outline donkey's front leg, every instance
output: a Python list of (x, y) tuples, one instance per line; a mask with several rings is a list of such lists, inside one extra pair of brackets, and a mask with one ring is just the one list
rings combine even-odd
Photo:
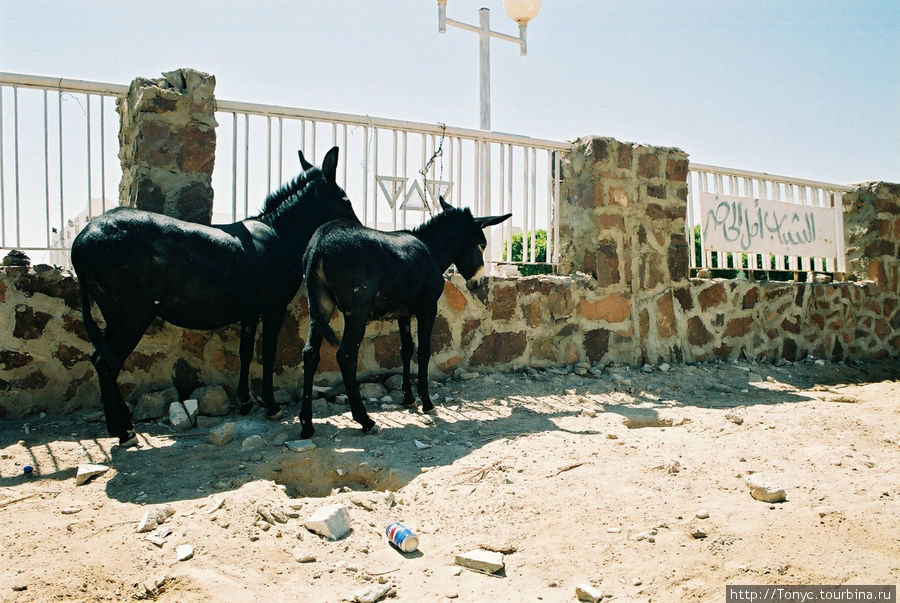
[(418, 348), (417, 352), (418, 368), (418, 377), (417, 390), (422, 403), (422, 412), (430, 412), (434, 407), (429, 394), (428, 382), (432, 332), (437, 312), (436, 302), (417, 314)]
[(262, 381), (262, 401), (266, 408), (266, 415), (268, 420), (276, 420), (281, 418), (282, 412), (279, 406), (274, 399), (273, 376), (277, 342), (286, 309), (286, 306), (269, 310), (263, 314), (262, 361), (263, 368)]
[(344, 313), (345, 326), (340, 346), (337, 352), (337, 359), (341, 372), (353, 419), (360, 424), (364, 432), (370, 432), (376, 427), (375, 423), (369, 416), (362, 402), (356, 375), (359, 348), (364, 337), (368, 311), (357, 308), (353, 313)]
[(246, 415), (252, 410), (252, 401), (249, 388), (249, 372), (258, 320), (258, 314), (241, 321), (240, 345), (239, 349), (240, 367), (238, 390), (239, 406), (239, 413)]
[(411, 406), (416, 402), (412, 392), (410, 372), (410, 364), (413, 353), (413, 343), (410, 328), (410, 316), (398, 317), (401, 347), (400, 347), (402, 363), (402, 389), (403, 399), (402, 404), (405, 406)]

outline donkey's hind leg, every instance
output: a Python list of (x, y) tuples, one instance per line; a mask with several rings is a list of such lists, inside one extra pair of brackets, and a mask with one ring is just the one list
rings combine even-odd
[(410, 327), (410, 316), (398, 317), (398, 321), (400, 336), (400, 348), (402, 363), (402, 380), (403, 406), (410, 406), (415, 405), (415, 398), (412, 392), (410, 372), (410, 365), (413, 352), (413, 342)]
[(436, 303), (427, 307), (417, 313), (417, 325), (418, 347), (417, 353), (418, 369), (418, 376), (417, 389), (422, 405), (422, 411), (427, 413), (433, 410), (434, 406), (430, 398), (428, 384), (429, 363), (431, 354), (431, 340), (433, 327), (437, 313)]
[(240, 347), (239, 348), (240, 368), (238, 389), (239, 407), (239, 412), (243, 415), (248, 414), (252, 408), (253, 400), (252, 402), (249, 386), (249, 372), (258, 320), (258, 315), (251, 317), (241, 321)]
[(353, 313), (344, 313), (345, 328), (337, 354), (337, 358), (351, 409), (352, 418), (360, 424), (364, 432), (371, 432), (376, 426), (375, 422), (370, 418), (362, 402), (358, 383), (356, 375), (359, 349), (365, 333), (366, 324), (369, 312), (364, 309), (357, 308)]
[[(134, 446), (137, 442), (129, 412), (116, 381), (122, 367), (113, 364), (98, 354), (94, 354), (92, 361), (97, 372), (105, 414), (108, 434), (119, 438), (119, 445), (125, 447)], [(104, 338), (112, 350), (123, 360), (127, 358), (135, 348), (156, 314), (134, 312), (126, 318), (118, 317), (108, 320)]]
[(320, 348), (323, 338), (321, 330), (316, 327), (315, 323), (311, 318), (307, 342), (302, 352), (303, 366), (303, 380), (301, 406), (299, 418), (302, 426), (301, 439), (310, 439), (314, 433), (312, 418), (312, 392), (314, 376), (320, 360)]
[(281, 419), (282, 411), (274, 399), (273, 372), (278, 338), (287, 306), (271, 309), (263, 315), (262, 359), (263, 363), (262, 400), (266, 408), (266, 415), (269, 420)]

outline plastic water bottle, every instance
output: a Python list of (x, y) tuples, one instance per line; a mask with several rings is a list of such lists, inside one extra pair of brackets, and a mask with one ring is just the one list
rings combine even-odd
[(395, 522), (388, 525), (386, 529), (386, 534), (391, 543), (403, 552), (408, 553), (416, 550), (418, 546), (418, 536), (400, 522)]

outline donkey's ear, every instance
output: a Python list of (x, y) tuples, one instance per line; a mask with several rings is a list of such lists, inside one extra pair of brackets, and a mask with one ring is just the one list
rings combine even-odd
[(511, 212), (500, 216), (492, 216), (475, 218), (475, 223), (483, 229), (489, 226), (495, 225), (500, 223), (506, 220), (512, 216)]
[(448, 211), (454, 208), (453, 207), (453, 206), (447, 203), (442, 195), (440, 196), (439, 197), (439, 202), (441, 207), (443, 211)]
[(302, 151), (298, 149), (298, 154), (300, 163), (303, 171), (307, 171), (315, 166), (306, 160), (304, 155)]
[(327, 182), (336, 183), (336, 172), (339, 152), (339, 148), (336, 146), (331, 148), (325, 156), (322, 163), (322, 171)]

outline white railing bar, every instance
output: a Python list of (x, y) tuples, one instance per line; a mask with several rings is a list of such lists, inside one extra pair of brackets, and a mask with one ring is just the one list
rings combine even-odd
[(530, 150), (531, 164), (531, 168), (530, 173), (531, 177), (530, 188), (530, 204), (532, 205), (531, 220), (531, 258), (532, 262), (536, 262), (536, 216), (537, 212), (536, 195), (537, 183), (536, 179), (537, 171), (537, 163), (536, 150), (533, 146)]
[(102, 212), (106, 212), (106, 193), (105, 164), (106, 160), (105, 151), (105, 115), (104, 106), (105, 98), (102, 94), (100, 97), (100, 142), (101, 168), (101, 208)]
[[(57, 96), (58, 106), (58, 125), (59, 147), (59, 197), (60, 207), (64, 207), (64, 183), (63, 160), (64, 156), (63, 151), (63, 125), (62, 112), (63, 92), (59, 91)], [(88, 203), (88, 219), (93, 218), (91, 204)]]
[[(87, 202), (89, 206), (92, 205), (92, 192), (91, 179), (92, 167), (91, 144), (91, 112), (90, 107), (91, 103), (90, 94), (85, 94), (86, 114), (86, 144), (87, 192)], [(64, 210), (62, 204), (60, 207), (61, 211)]]
[(272, 173), (272, 139), (271, 116), (266, 116), (267, 133), (266, 144), (266, 168), (267, 195), (272, 193), (272, 189), (271, 177)]
[(3, 98), (2, 91), (0, 91), (0, 245), (6, 248), (6, 220), (5, 197), (5, 189), (4, 166), (3, 157), (5, 156), (3, 150), (3, 142), (4, 138), (3, 133), (3, 118), (4, 114), (3, 107)]
[(67, 92), (100, 94), (116, 96), (125, 96), (129, 89), (128, 85), (115, 84), (85, 80), (80, 80), (49, 76), (43, 76), (5, 72), (0, 72), (0, 85), (16, 86), (26, 88), (44, 88)]
[(283, 177), (283, 126), (284, 128), (283, 118), (279, 116), (278, 119), (278, 160), (277, 181), (279, 186), (284, 182)]
[(238, 132), (237, 119), (237, 114), (232, 112), (232, 186), (232, 221), (236, 221), (237, 211), (237, 140)]
[(362, 184), (363, 190), (363, 220), (367, 216), (368, 204), (368, 178), (369, 148), (369, 126), (363, 126), (363, 158), (362, 162), (363, 172)]
[(244, 210), (243, 217), (245, 218), (249, 216), (249, 139), (250, 135), (249, 114), (244, 113), (244, 118), (244, 201)]
[(16, 228), (16, 246), (21, 245), (20, 227), (22, 220), (20, 209), (19, 163), (19, 134), (18, 111), (18, 88), (13, 87), (14, 141), (14, 164), (15, 186)]
[[(47, 248), (51, 247), (50, 238), (50, 204), (49, 181), (49, 142), (48, 101), (47, 90), (43, 90), (43, 115), (44, 119), (43, 123), (44, 137), (44, 173), (45, 195), (46, 236)], [(62, 226), (62, 207), (60, 207), (60, 218)], [(62, 229), (60, 229), (60, 236), (62, 236)]]
[(553, 222), (554, 238), (555, 242), (554, 247), (553, 264), (559, 264), (560, 248), (560, 236), (559, 232), (560, 226), (560, 215), (559, 211), (560, 205), (561, 164), (561, 152), (553, 152), (555, 168), (554, 175), (554, 211)]

